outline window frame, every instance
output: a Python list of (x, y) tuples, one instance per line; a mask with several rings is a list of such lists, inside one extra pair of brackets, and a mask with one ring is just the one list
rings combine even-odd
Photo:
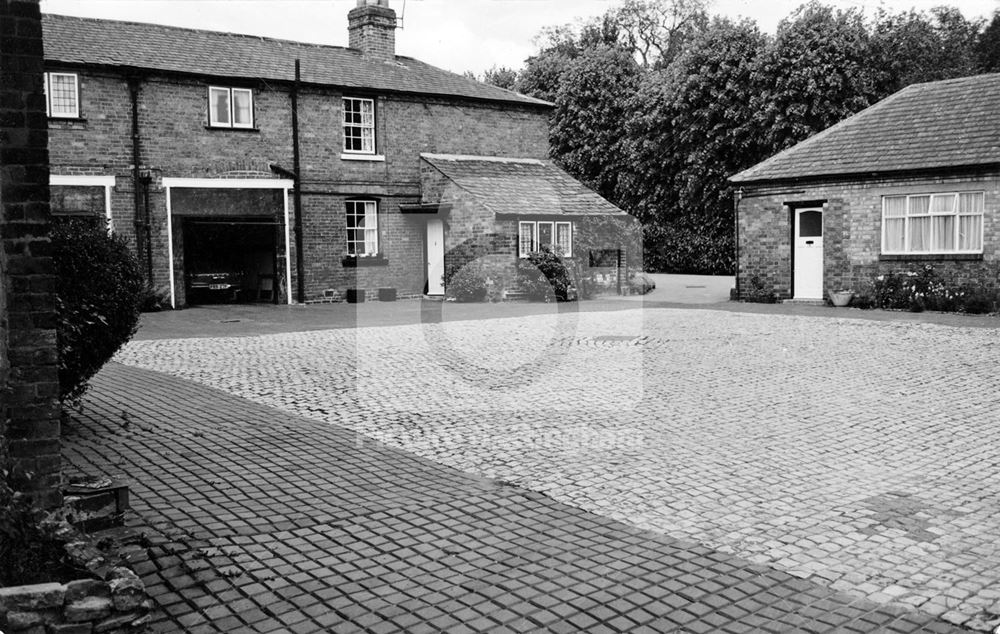
[[(882, 196), (881, 231), (880, 249), (882, 255), (899, 256), (938, 256), (961, 255), (980, 255), (984, 253), (985, 243), (985, 190), (969, 191), (933, 192), (913, 194), (887, 194)], [(917, 251), (912, 250), (910, 243), (911, 218), (931, 219), (930, 249)], [(955, 249), (933, 249), (936, 237), (933, 218), (954, 218), (954, 232), (952, 239)], [(960, 242), (961, 220), (966, 217), (979, 217), (979, 244), (977, 249), (959, 249)], [(902, 250), (888, 250), (888, 231), (889, 221), (903, 220)], [(963, 196), (980, 196), (983, 202), (980, 211), (972, 213), (961, 213), (961, 197)], [(893, 199), (905, 199), (905, 207), (903, 215), (887, 216), (888, 201)], [(945, 213), (934, 211), (935, 200), (947, 197), (953, 198), (952, 211)], [(927, 198), (927, 208), (925, 212), (916, 214), (912, 213), (912, 200)]]
[[(547, 246), (554, 248), (559, 246), (558, 238), (559, 234), (559, 228), (564, 227), (568, 228), (568, 247), (560, 256), (568, 258), (573, 257), (573, 221), (567, 221), (543, 220), (537, 221), (528, 221), (520, 220), (518, 224), (517, 241), (519, 258), (527, 258), (530, 252), (538, 251), (543, 245), (540, 242), (540, 236), (539, 225), (550, 225), (552, 228), (552, 241)], [(522, 227), (526, 225), (531, 225), (531, 248), (528, 252), (523, 249), (522, 236)]]
[[(43, 90), (45, 97), (47, 117), (53, 119), (80, 119), (80, 82), (78, 73), (50, 71), (43, 74)], [(74, 109), (72, 114), (54, 114), (52, 108), (52, 96), (51, 83), (53, 76), (73, 77), (74, 97)]]
[[(347, 256), (353, 258), (379, 258), (381, 253), (381, 246), (379, 208), (378, 199), (352, 198), (345, 201), (345, 219)], [(365, 212), (361, 216), (368, 218), (367, 210), (369, 205), (373, 206), (375, 223), (374, 232), (374, 248), (373, 252), (368, 252), (367, 247), (368, 242), (364, 233), (369, 228), (365, 227), (359, 228), (351, 226), (351, 217), (358, 217), (356, 205), (364, 205)], [(363, 231), (361, 240), (351, 239), (351, 231), (359, 231)], [(364, 248), (364, 253), (359, 253), (356, 249), (359, 244)], [(352, 213), (352, 206), (356, 207)]]
[[(213, 128), (230, 129), (255, 129), (255, 115), (253, 89), (249, 88), (245, 88), (209, 85), (208, 91), (209, 127)], [(250, 119), (248, 123), (237, 123), (235, 119), (236, 109), (234, 92), (246, 93), (249, 98), (249, 105)], [(216, 111), (213, 100), (213, 91), (218, 91), (225, 92), (227, 96), (227, 103), (229, 122), (221, 122), (216, 119)]]
[[(376, 100), (372, 98), (349, 96), (342, 96), (341, 112), (342, 148), (342, 154), (358, 156), (376, 156), (378, 152), (377, 115), (377, 107)], [(362, 147), (364, 143), (364, 130), (370, 128), (363, 123), (358, 124), (348, 121), (348, 102), (357, 102), (362, 105), (360, 112), (363, 117), (363, 104), (367, 103), (371, 105), (371, 150), (356, 150), (348, 147), (348, 138), (360, 138)], [(348, 127), (362, 129), (362, 137), (348, 137)]]

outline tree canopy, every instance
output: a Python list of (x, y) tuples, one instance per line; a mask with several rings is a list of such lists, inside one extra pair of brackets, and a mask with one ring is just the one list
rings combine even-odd
[(814, 1), (803, 5), (780, 22), (775, 35), (766, 35), (752, 22), (708, 17), (706, 0), (623, 0), (600, 17), (576, 27), (564, 26), (545, 29), (537, 40), (539, 50), (512, 79), (508, 69), (494, 69), (487, 74), (490, 82), (556, 103), (550, 126), (551, 155), (559, 164), (613, 202), (637, 216), (644, 224), (647, 266), (657, 270), (715, 273), (730, 272), (734, 266), (733, 193), (727, 177), (836, 123), (912, 83), (1000, 71), (1000, 11), (989, 21), (969, 20), (953, 7), (939, 6), (929, 12), (880, 10), (869, 16), (857, 9), (839, 10)]

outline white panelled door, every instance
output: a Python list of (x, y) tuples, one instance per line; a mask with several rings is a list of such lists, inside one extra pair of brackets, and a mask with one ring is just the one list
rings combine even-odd
[(444, 259), (444, 228), (442, 219), (429, 219), (427, 223), (426, 248), (427, 256), (427, 295), (443, 295), (445, 290), (443, 278), (445, 270)]
[(824, 253), (823, 244), (823, 210), (815, 208), (795, 209), (794, 280), (793, 298), (798, 299), (810, 299), (821, 300), (823, 296)]

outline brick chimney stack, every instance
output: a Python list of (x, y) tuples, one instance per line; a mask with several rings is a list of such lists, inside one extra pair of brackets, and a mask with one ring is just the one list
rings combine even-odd
[(397, 26), (396, 12), (388, 6), (388, 0), (357, 0), (357, 6), (348, 13), (349, 47), (361, 51), (365, 56), (385, 61), (395, 60), (395, 30)]

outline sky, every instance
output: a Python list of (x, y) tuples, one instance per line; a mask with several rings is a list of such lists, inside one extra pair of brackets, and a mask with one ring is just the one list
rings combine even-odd
[[(600, 15), (617, 4), (619, 0), (390, 0), (390, 4), (402, 18), (402, 29), (397, 32), (397, 54), (410, 56), (457, 73), (469, 71), (479, 74), (495, 65), (519, 69), (526, 58), (537, 52), (536, 37), (542, 28), (581, 21)], [(347, 46), (347, 14), (357, 0), (41, 0), (43, 12), (155, 23)], [(958, 7), (967, 18), (990, 18), (1000, 7), (1000, 0), (824, 0), (828, 4), (842, 8), (859, 7), (870, 13), (880, 6), (892, 11), (925, 10), (943, 3)], [(714, 0), (710, 5), (711, 14), (754, 18), (763, 30), (773, 33), (779, 21), (801, 4), (804, 0)]]

